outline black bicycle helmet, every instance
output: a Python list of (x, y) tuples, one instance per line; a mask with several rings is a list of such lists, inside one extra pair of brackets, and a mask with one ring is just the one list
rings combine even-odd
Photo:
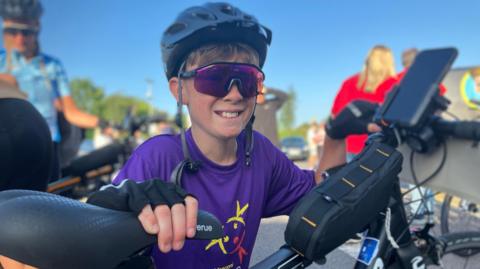
[(180, 13), (173, 24), (169, 26), (163, 34), (161, 42), (162, 56), (167, 79), (169, 79), (177, 74), (180, 66), (190, 52), (206, 44), (214, 42), (223, 43), (237, 42), (247, 44), (256, 50), (259, 54), (260, 66), (261, 68), (265, 61), (268, 46), (271, 42), (272, 34), (271, 30), (260, 24), (256, 18), (227, 3), (206, 3), (206, 4), (189, 8)]
[(4, 19), (30, 20), (38, 20), (43, 13), (43, 9), (41, 3), (37, 0), (0, 0), (0, 16)]

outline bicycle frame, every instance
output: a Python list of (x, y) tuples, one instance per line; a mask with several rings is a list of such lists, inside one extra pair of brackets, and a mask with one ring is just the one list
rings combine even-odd
[[(414, 269), (421, 268), (425, 268), (425, 262), (418, 248), (413, 245), (413, 241), (409, 229), (409, 223), (408, 223), (400, 190), (399, 182), (396, 182), (389, 204), (388, 208), (391, 212), (382, 212), (379, 216), (376, 221), (370, 224), (354, 267), (356, 269), (370, 269), (391, 268), (397, 266), (400, 268), (410, 268)], [(397, 249), (392, 247), (391, 239), (393, 239), (399, 248)], [(388, 238), (388, 234), (391, 234), (392, 238)]]

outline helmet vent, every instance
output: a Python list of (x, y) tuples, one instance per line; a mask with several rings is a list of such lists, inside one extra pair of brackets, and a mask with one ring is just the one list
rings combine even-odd
[(186, 28), (186, 24), (182, 23), (176, 23), (172, 25), (167, 29), (166, 33), (171, 34), (175, 34), (185, 29)]
[(220, 8), (220, 11), (228, 15), (234, 16), (236, 15), (235, 11), (233, 7), (229, 5), (225, 5)]
[(211, 14), (200, 12), (195, 12), (191, 14), (193, 16), (199, 18), (203, 20), (214, 20), (217, 18), (212, 14)]

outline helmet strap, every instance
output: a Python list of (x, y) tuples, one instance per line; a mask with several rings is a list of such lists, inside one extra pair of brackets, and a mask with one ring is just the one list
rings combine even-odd
[(201, 166), (201, 162), (192, 160), (188, 148), (185, 136), (185, 129), (183, 125), (183, 109), (182, 98), (183, 100), (182, 93), (182, 81), (180, 78), (180, 74), (184, 68), (185, 62), (183, 62), (179, 69), (179, 73), (177, 75), (178, 81), (177, 92), (178, 96), (177, 105), (177, 112), (175, 118), (175, 122), (178, 127), (180, 131), (181, 142), (184, 159), (174, 170), (171, 177), (173, 179), (175, 179), (174, 182), (181, 185), (181, 180), (184, 168), (188, 172), (194, 173), (198, 171), (200, 166)]
[(255, 103), (252, 115), (245, 128), (245, 165), (250, 167), (251, 163), (251, 154), (253, 150), (254, 141), (253, 134), (253, 125), (255, 118), (255, 111), (257, 102), (256, 101), (256, 96), (255, 99)]

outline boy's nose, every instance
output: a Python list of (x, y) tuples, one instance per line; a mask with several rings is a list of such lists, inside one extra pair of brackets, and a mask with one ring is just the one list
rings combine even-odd
[(229, 90), (228, 94), (223, 98), (228, 99), (234, 100), (243, 99), (243, 97), (240, 92), (239, 87), (242, 87), (241, 82), (240, 80), (236, 79), (232, 79), (229, 86)]

